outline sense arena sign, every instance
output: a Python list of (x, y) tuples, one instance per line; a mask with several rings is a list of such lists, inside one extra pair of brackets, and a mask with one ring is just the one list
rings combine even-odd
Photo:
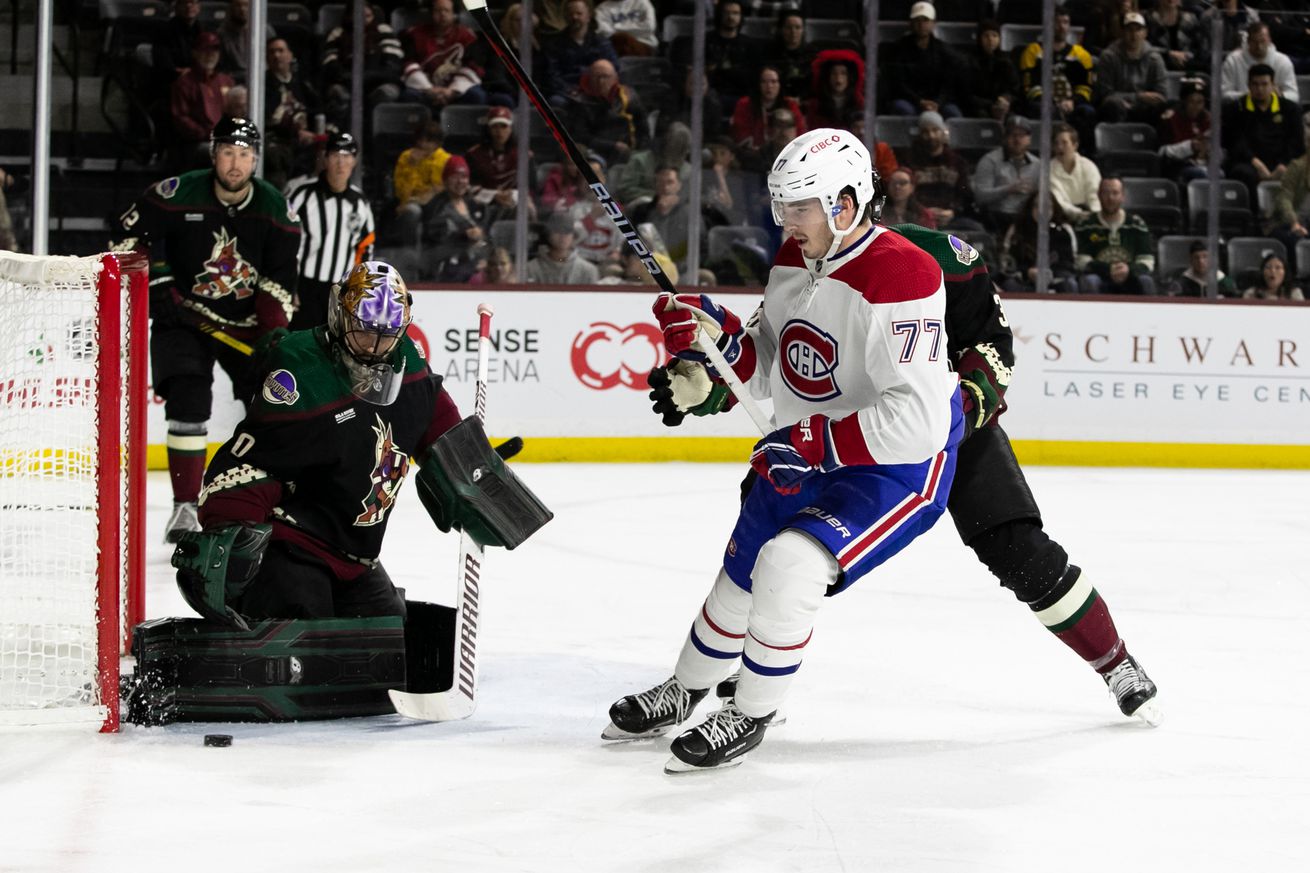
[[(1194, 466), (1310, 466), (1310, 306), (1178, 303), (1022, 296), (1003, 300), (1015, 337), (1016, 365), (1002, 421), (1025, 463)], [(495, 306), (489, 367), (488, 430), (499, 436), (521, 435), (528, 441), (522, 460), (745, 460), (757, 435), (744, 413), (687, 419), (680, 428), (666, 428), (650, 410), (645, 374), (666, 357), (650, 306), (655, 292), (647, 287), (606, 286), (584, 289), (415, 289), (414, 336), (461, 410), (471, 411), (477, 352), (477, 304), (485, 301)], [(221, 443), (241, 418), (240, 404), (218, 402), (231, 392), (216, 368), (216, 407), (209, 438)], [(711, 290), (715, 298), (745, 319), (759, 302), (759, 292)], [(162, 464), (165, 429), (161, 404), (150, 408), (151, 463)]]

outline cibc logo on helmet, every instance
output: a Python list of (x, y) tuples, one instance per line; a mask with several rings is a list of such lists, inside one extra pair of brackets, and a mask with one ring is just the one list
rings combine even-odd
[(639, 323), (621, 327), (608, 322), (595, 322), (577, 334), (572, 345), (570, 360), (575, 375), (582, 384), (595, 390), (607, 390), (621, 385), (634, 390), (647, 391), (646, 376), (656, 366), (663, 362), (665, 356), (662, 332), (656, 324)]
[(779, 335), (780, 367), (784, 383), (798, 396), (808, 401), (823, 401), (839, 396), (842, 392), (835, 379), (835, 372), (839, 362), (838, 345), (835, 338), (806, 321), (797, 319), (788, 322)]
[(839, 135), (834, 135), (816, 143), (810, 147), (809, 151), (816, 154), (830, 146), (840, 142), (841, 138)]

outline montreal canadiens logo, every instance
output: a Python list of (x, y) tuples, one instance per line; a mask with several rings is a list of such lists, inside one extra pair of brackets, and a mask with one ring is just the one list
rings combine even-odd
[(267, 402), (277, 404), (294, 405), (299, 398), (295, 376), (285, 369), (279, 369), (270, 374), (266, 379), (263, 386), (262, 395)]
[(839, 361), (837, 341), (829, 334), (802, 320), (794, 320), (787, 323), (781, 332), (779, 340), (781, 373), (786, 386), (802, 399), (813, 401), (824, 401), (840, 395), (841, 390), (836, 381), (835, 374)]

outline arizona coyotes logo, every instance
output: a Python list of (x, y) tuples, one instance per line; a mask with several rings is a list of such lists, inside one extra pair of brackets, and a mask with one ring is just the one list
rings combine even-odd
[(205, 272), (196, 275), (192, 293), (200, 298), (219, 299), (231, 295), (240, 300), (254, 295), (255, 270), (238, 252), (236, 240), (228, 236), (227, 229), (223, 228), (214, 234), (215, 241), (210, 257), (203, 265)]
[(375, 414), (377, 424), (373, 429), (377, 436), (376, 465), (370, 476), (370, 493), (360, 502), (365, 510), (352, 522), (356, 526), (371, 526), (381, 523), (394, 502), (408, 470), (409, 460), (407, 453), (398, 449), (394, 444), (391, 426)]
[(792, 320), (785, 325), (779, 337), (780, 365), (784, 383), (798, 396), (809, 401), (827, 400), (842, 394), (834, 376), (839, 360), (837, 341), (829, 334), (802, 320)]

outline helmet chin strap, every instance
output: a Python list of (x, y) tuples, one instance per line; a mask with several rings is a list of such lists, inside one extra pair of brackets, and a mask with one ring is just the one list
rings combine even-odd
[(821, 275), (825, 272), (833, 257), (840, 249), (845, 240), (859, 225), (859, 221), (853, 221), (850, 227), (843, 231), (836, 226), (836, 216), (830, 214), (827, 218), (827, 224), (833, 235), (833, 240), (825, 255), (813, 262), (812, 270)]

